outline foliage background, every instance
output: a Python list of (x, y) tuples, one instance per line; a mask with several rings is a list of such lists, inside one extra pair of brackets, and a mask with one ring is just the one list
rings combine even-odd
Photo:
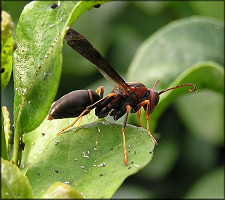
[[(224, 145), (223, 141), (214, 143), (204, 139), (204, 135), (198, 136), (192, 133), (190, 126), (182, 119), (178, 108), (175, 101), (166, 111), (161, 117), (156, 128), (156, 133), (160, 133), (161, 137), (159, 141), (160, 145), (156, 148), (153, 160), (150, 165), (135, 175), (128, 178), (114, 196), (122, 198), (135, 198), (154, 197), (158, 198), (201, 197), (217, 196), (223, 183), (213, 181), (220, 180), (222, 175), (224, 179), (222, 166), (224, 162)], [(99, 50), (114, 68), (125, 78), (127, 70), (139, 45), (149, 37), (153, 33), (165, 25), (174, 20), (195, 15), (212, 17), (224, 21), (224, 3), (221, 1), (199, 1), (195, 2), (183, 1), (172, 2), (168, 1), (153, 2), (155, 1), (135, 2), (120, 1), (122, 2), (112, 2), (101, 6), (100, 8), (87, 11), (80, 17), (72, 27), (77, 30), (87, 38), (92, 43), (95, 48)], [(61, 80), (56, 98), (56, 100), (65, 94), (73, 90), (87, 88), (95, 89), (102, 83), (106, 88), (106, 95), (112, 88), (102, 77), (95, 67), (83, 58), (75, 53), (66, 44), (63, 51), (63, 68)], [(208, 123), (201, 124), (214, 132), (223, 132), (224, 125), (223, 104), (224, 96), (212, 93), (208, 94), (215, 95), (219, 100), (220, 104), (213, 105), (215, 109), (214, 119)], [(29, 1), (2, 1), (2, 9), (10, 13), (15, 24), (16, 25), (23, 8)], [(9, 84), (5, 89), (1, 96), (2, 100), (2, 104), (7, 106), (12, 117), (13, 110), (13, 81), (11, 80)], [(214, 184), (213, 191), (209, 194), (207, 193)]]

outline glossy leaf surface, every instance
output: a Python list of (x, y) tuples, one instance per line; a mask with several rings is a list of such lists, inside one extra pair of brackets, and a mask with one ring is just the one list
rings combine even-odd
[(11, 18), (10, 14), (3, 10), (1, 13), (1, 56), (1, 92), (5, 88), (9, 81), (11, 76), (12, 68), (12, 61), (13, 45), (13, 41), (12, 30), (14, 29), (14, 25)]
[(55, 182), (55, 183), (51, 185), (47, 192), (41, 197), (44, 198), (61, 198), (65, 199), (66, 198), (81, 199), (83, 198), (82, 195), (75, 190), (70, 186), (64, 183), (59, 182)]
[(103, 2), (86, 2), (66, 1), (62, 1), (59, 6), (54, 9), (50, 7), (53, 2), (49, 1), (43, 1), (39, 2), (35, 1), (30, 3), (24, 8), (17, 26), (16, 33), (16, 41), (18, 46), (14, 56), (14, 74), (15, 90), (14, 113), (14, 117), (16, 129), (22, 134), (24, 132), (28, 132), (36, 128), (44, 119), (56, 94), (61, 74), (62, 56), (63, 39), (68, 26), (76, 20), (81, 13), (99, 3), (105, 3)]
[(30, 199), (33, 197), (32, 192), (32, 190), (28, 180), (21, 172), (17, 166), (13, 164), (8, 161), (1, 159), (1, 198), (6, 199), (18, 199), (18, 198), (23, 199), (30, 198)]
[[(224, 70), (220, 65), (224, 64), (224, 52), (223, 48), (224, 38), (223, 40), (224, 31), (223, 24), (219, 21), (208, 18), (200, 17), (189, 17), (191, 18), (182, 19), (169, 24), (151, 36), (141, 45), (129, 69), (128, 76), (128, 80), (135, 80), (144, 83), (147, 87), (151, 88), (155, 81), (159, 79), (160, 83), (157, 85), (156, 90), (160, 91), (179, 84), (190, 82), (197, 85), (197, 93), (199, 89), (208, 89), (223, 93), (223, 78)], [(174, 99), (181, 93), (188, 93), (187, 88), (181, 88), (161, 95), (159, 103), (150, 117), (151, 130), (154, 131), (157, 120), (161, 114)]]
[(150, 162), (153, 154), (154, 144), (152, 140), (149, 137), (145, 129), (128, 125), (126, 129), (126, 142), (128, 154), (128, 166), (124, 166), (123, 143), (121, 129), (121, 125), (115, 124), (110, 124), (103, 122), (96, 122), (88, 125), (84, 125), (74, 129), (70, 129), (57, 137), (51, 140), (43, 151), (29, 167), (26, 174), (32, 186), (35, 198), (43, 195), (43, 194), (51, 184), (57, 181), (68, 183), (78, 191), (83, 193), (86, 198), (110, 198), (127, 177), (137, 172)]

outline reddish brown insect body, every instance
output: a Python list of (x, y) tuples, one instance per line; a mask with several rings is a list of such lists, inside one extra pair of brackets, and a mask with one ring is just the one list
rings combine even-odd
[(77, 119), (70, 125), (60, 131), (57, 135), (72, 126), (85, 115), (95, 108), (95, 113), (100, 119), (108, 115), (113, 116), (114, 121), (118, 119), (125, 115), (125, 116), (122, 128), (124, 156), (124, 162), (127, 166), (127, 156), (125, 138), (125, 130), (129, 113), (139, 113), (137, 115), (140, 126), (142, 126), (140, 121), (141, 107), (143, 107), (146, 112), (147, 128), (148, 133), (156, 145), (158, 143), (151, 134), (149, 128), (149, 121), (148, 123), (149, 116), (154, 110), (159, 100), (159, 96), (163, 93), (176, 88), (186, 86), (193, 86), (192, 92), (196, 90), (196, 86), (191, 83), (184, 84), (162, 91), (158, 93), (155, 88), (159, 81), (159, 80), (154, 84), (152, 89), (149, 89), (144, 85), (138, 82), (125, 82), (119, 75), (100, 54), (82, 35), (71, 29), (69, 29), (66, 35), (67, 43), (74, 49), (84, 57), (97, 66), (98, 70), (102, 73), (105, 78), (110, 80), (117, 84), (110, 94), (103, 98), (104, 88), (103, 86), (99, 87), (95, 92), (91, 90), (77, 90), (65, 95), (57, 101), (51, 108), (48, 118), (50, 120), (71, 117), (77, 117)]

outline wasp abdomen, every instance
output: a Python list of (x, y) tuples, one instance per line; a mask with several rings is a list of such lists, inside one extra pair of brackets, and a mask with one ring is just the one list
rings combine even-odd
[[(88, 106), (100, 100), (100, 96), (94, 91), (90, 90), (75, 90), (77, 91), (73, 91), (63, 96), (58, 100), (55, 103), (52, 107), (49, 113), (48, 120), (57, 119), (67, 118), (78, 117), (86, 108)], [(85, 113), (86, 114), (89, 112)]]

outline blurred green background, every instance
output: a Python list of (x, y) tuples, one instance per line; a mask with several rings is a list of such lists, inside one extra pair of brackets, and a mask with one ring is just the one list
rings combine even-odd
[[(192, 130), (184, 121), (179, 114), (183, 110), (177, 111), (173, 103), (160, 118), (156, 129), (156, 133), (160, 133), (159, 145), (155, 148), (153, 161), (144, 169), (135, 175), (129, 177), (115, 194), (113, 198), (180, 198), (184, 197), (191, 198), (215, 198), (224, 196), (224, 144), (223, 139), (218, 142), (212, 142), (204, 138), (204, 133), (200, 135), (192, 134)], [(158, 1), (120, 1), (105, 4), (98, 8), (94, 8), (82, 14), (75, 23), (72, 28), (84, 35), (101, 53), (126, 81), (126, 73), (131, 62), (139, 46), (151, 35), (156, 31), (170, 22), (179, 19), (191, 16), (207, 16), (224, 21), (224, 1)], [(98, 86), (103, 85), (106, 87), (106, 95), (113, 87), (104, 80), (102, 76), (94, 66), (82, 57), (76, 53), (66, 44), (63, 50), (63, 62), (62, 75), (56, 99), (73, 90), (88, 88), (95, 90)], [(223, 134), (224, 130), (223, 96), (214, 92), (218, 102), (209, 101), (209, 105), (214, 105), (215, 109), (214, 117), (218, 124), (207, 122), (202, 130), (207, 129)], [(2, 9), (10, 13), (16, 26), (24, 6), (30, 2), (26, 1), (2, 1)], [(6, 105), (11, 115), (11, 121), (13, 114), (13, 81), (12, 77), (10, 82), (1, 95), (2, 105)], [(184, 96), (180, 98), (188, 98), (188, 96)]]

